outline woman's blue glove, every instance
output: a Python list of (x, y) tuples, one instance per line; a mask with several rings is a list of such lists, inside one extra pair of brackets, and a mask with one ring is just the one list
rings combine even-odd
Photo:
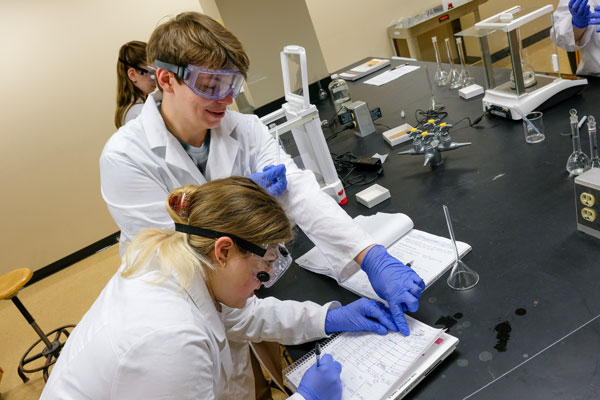
[(276, 198), (280, 197), (283, 194), (287, 187), (286, 169), (284, 164), (280, 164), (276, 165), (270, 165), (265, 167), (262, 172), (252, 173), (249, 178), (266, 190), (271, 195)]
[(342, 393), (342, 386), (340, 376), (342, 370), (342, 366), (339, 362), (335, 361), (330, 354), (326, 354), (321, 357), (318, 368), (316, 363), (309, 368), (304, 375), (298, 387), (297, 392), (303, 396), (306, 400), (337, 400), (341, 399)]
[(572, 25), (577, 28), (584, 29), (589, 25), (590, 15), (591, 14), (589, 5), (588, 4), (588, 0), (570, 0), (568, 6), (570, 12), (572, 16)]
[(377, 294), (388, 302), (394, 321), (400, 332), (405, 335), (409, 335), (409, 328), (404, 315), (404, 311), (416, 312), (418, 308), (418, 300), (425, 288), (425, 284), (415, 271), (401, 263), (401, 262), (389, 254), (384, 246), (377, 245), (369, 249), (362, 262), (361, 267), (367, 274), (371, 284)]
[(390, 310), (381, 303), (371, 299), (362, 298), (340, 308), (328, 310), (325, 322), (325, 331), (328, 335), (334, 332), (355, 331), (371, 331), (384, 336), (389, 330), (397, 332), (398, 330), (391, 314)]

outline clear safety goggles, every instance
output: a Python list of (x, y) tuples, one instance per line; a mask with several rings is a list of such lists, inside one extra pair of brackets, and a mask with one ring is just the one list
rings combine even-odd
[(155, 60), (156, 67), (162, 69), (172, 72), (183, 80), (186, 85), (197, 95), (209, 100), (224, 100), (230, 93), (234, 99), (238, 96), (241, 90), (244, 78), (242, 73), (237, 70), (213, 70), (203, 68), (190, 64), (186, 67), (179, 66), (157, 60)]
[(267, 288), (273, 286), (281, 276), (282, 276), (292, 263), (292, 259), (290, 254), (286, 247), (282, 244), (275, 245), (268, 245), (264, 257), (254, 253), (251, 255), (253, 267), (249, 261), (248, 265), (250, 270), (253, 275), (256, 275), (256, 279), (260, 281)]
[(148, 65), (141, 67), (137, 65), (132, 64), (120, 58), (117, 60), (123, 64), (136, 70), (143, 76), (147, 73), (153, 79), (155, 78), (156, 68), (152, 66)]
[(283, 244), (272, 244), (262, 247), (249, 242), (232, 234), (225, 233), (202, 228), (190, 225), (175, 223), (175, 229), (176, 231), (203, 237), (217, 239), (224, 236), (229, 237), (241, 248), (251, 253), (252, 262), (247, 263), (251, 273), (267, 288), (273, 286), (276, 282), (290, 266), (292, 262), (291, 254)]

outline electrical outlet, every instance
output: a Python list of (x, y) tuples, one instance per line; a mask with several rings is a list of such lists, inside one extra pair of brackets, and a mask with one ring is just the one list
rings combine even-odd
[(577, 176), (574, 180), (577, 229), (587, 234), (600, 239), (600, 168), (591, 168), (591, 169)]
[(588, 207), (592, 207), (595, 203), (595, 197), (593, 194), (585, 192), (584, 192), (580, 194), (580, 200), (582, 204)]
[(591, 222), (594, 222), (596, 219), (596, 211), (593, 209), (586, 207), (581, 210), (581, 214), (584, 220)]

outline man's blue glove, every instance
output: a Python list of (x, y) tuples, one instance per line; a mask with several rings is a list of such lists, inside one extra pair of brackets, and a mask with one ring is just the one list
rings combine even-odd
[(342, 370), (342, 366), (339, 362), (335, 361), (330, 354), (326, 354), (321, 357), (318, 368), (316, 363), (309, 368), (304, 375), (298, 387), (297, 392), (303, 396), (306, 400), (337, 400), (341, 399), (342, 393), (342, 386), (340, 376)]
[(367, 274), (371, 284), (377, 294), (388, 302), (394, 321), (400, 332), (405, 335), (409, 335), (409, 328), (404, 316), (404, 311), (416, 312), (418, 308), (418, 300), (425, 288), (425, 284), (415, 271), (405, 265), (389, 254), (384, 246), (377, 245), (369, 249), (362, 262), (361, 267)]
[(330, 309), (327, 313), (325, 323), (325, 331), (328, 335), (334, 332), (357, 331), (371, 331), (384, 336), (389, 330), (397, 332), (398, 330), (391, 314), (390, 310), (381, 303), (371, 299), (362, 298), (340, 308), (334, 309)]
[(284, 164), (280, 164), (276, 165), (270, 165), (265, 167), (262, 172), (252, 173), (249, 178), (262, 187), (271, 195), (277, 198), (281, 196), (287, 188), (286, 169)]
[(572, 25), (577, 28), (584, 29), (589, 25), (590, 15), (591, 14), (590, 7), (588, 4), (588, 0), (570, 0), (568, 6), (570, 12), (572, 16)]

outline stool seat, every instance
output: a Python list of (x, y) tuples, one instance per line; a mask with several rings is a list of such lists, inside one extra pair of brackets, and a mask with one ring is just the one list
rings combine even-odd
[(0, 276), (0, 300), (8, 299), (15, 294), (31, 279), (33, 275), (33, 271), (28, 268), (19, 268)]

